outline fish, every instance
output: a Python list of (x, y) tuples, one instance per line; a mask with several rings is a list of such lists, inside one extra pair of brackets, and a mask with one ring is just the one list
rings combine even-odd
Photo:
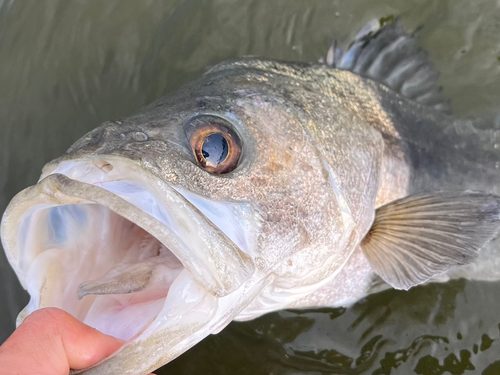
[(455, 118), (438, 82), (439, 77), (428, 56), (419, 46), (417, 33), (407, 33), (398, 22), (373, 22), (362, 28), (345, 49), (333, 42), (324, 61), (317, 63), (290, 62), (243, 56), (217, 64), (196, 80), (124, 119), (105, 122), (74, 143), (63, 156), (45, 165), (38, 183), (16, 194), (1, 219), (1, 237), (6, 256), (31, 299), (18, 318), (18, 326), (31, 312), (44, 307), (58, 307), (101, 332), (125, 340), (119, 351), (88, 369), (72, 370), (73, 375), (148, 374), (182, 354), (209, 335), (222, 331), (232, 320), (248, 320), (280, 309), (351, 305), (367, 295), (388, 288), (407, 290), (421, 284), (459, 278), (498, 280), (500, 213), (500, 129), (481, 120)]

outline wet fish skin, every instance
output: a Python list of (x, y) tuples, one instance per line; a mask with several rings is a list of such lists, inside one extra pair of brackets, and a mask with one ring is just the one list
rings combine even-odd
[[(221, 201), (249, 201), (259, 208), (263, 225), (257, 248), (265, 249), (265, 254), (257, 258), (260, 270), (272, 268), (276, 279), (264, 294), (295, 294), (293, 288), (316, 284), (334, 275), (347, 258), (339, 254), (325, 263), (335, 245), (334, 233), (342, 232), (340, 214), (335, 207), (321, 214), (326, 201), (336, 206), (338, 198), (332, 195), (330, 176), (332, 172), (344, 176), (342, 191), (349, 196), (352, 211), (357, 213), (358, 233), (353, 235), (351, 248), (345, 252), (350, 255), (355, 251), (355, 244), (366, 234), (372, 221), (375, 208), (402, 197), (419, 192), (450, 188), (498, 192), (494, 165), (489, 165), (482, 160), (467, 159), (456, 146), (457, 140), (446, 138), (448, 133), (465, 126), (473, 126), (473, 121), (457, 120), (445, 113), (422, 106), (390, 90), (386, 86), (344, 70), (332, 69), (324, 65), (293, 63), (251, 58), (242, 58), (219, 65), (199, 80), (188, 85), (179, 92), (151, 104), (137, 115), (118, 124), (107, 124), (91, 133), (91, 138), (100, 140), (99, 144), (89, 144), (65, 156), (61, 160), (81, 157), (97, 147), (96, 154), (109, 153), (131, 158), (140, 155), (142, 165), (170, 184), (184, 186), (194, 193)], [(237, 128), (245, 142), (244, 157), (241, 169), (221, 178), (212, 176), (196, 167), (181, 125), (198, 114), (209, 114), (228, 119)], [(118, 138), (128, 127), (133, 135), (137, 130), (149, 135), (148, 141), (131, 144)], [(361, 270), (367, 281), (351, 291), (354, 296), (366, 293), (368, 280), (377, 279), (375, 274)], [(315, 305), (342, 303), (330, 294), (326, 300), (314, 301)], [(349, 148), (356, 149), (357, 157), (335, 158)], [(349, 141), (362, 143), (361, 147), (346, 147)], [(365, 175), (350, 172), (364, 169), (371, 172)], [(114, 134), (117, 140), (109, 140), (102, 134)], [(306, 185), (313, 186), (313, 191), (299, 188)], [(288, 298), (278, 308), (289, 306)], [(113, 142), (118, 142), (116, 148), (108, 151)], [(336, 216), (338, 221), (335, 225), (330, 219)], [(309, 136), (313, 145), (305, 145)], [(318, 223), (316, 228), (303, 226)], [(365, 201), (355, 201), (356, 197), (363, 197)], [(480, 152), (469, 152), (477, 158)], [(283, 238), (294, 240), (284, 244)], [(359, 187), (368, 188), (360, 194)], [(298, 144), (304, 145), (301, 150), (296, 149)], [(475, 166), (480, 166), (481, 176)], [(148, 150), (140, 149), (148, 144)], [(304, 244), (311, 245), (306, 251)]]
[[(319, 76), (307, 87), (299, 71), (296, 77), (268, 70), (264, 60), (254, 60), (260, 68), (240, 66), (211, 72), (177, 92), (147, 107), (137, 115), (116, 123), (105, 123), (72, 146), (67, 154), (47, 166), (45, 174), (63, 161), (99, 158), (105, 155), (133, 160), (150, 173), (174, 186), (181, 186), (196, 194), (218, 201), (250, 202), (259, 212), (259, 234), (253, 257), (256, 267), (253, 279), (261, 282), (231, 312), (230, 317), (235, 318), (240, 314), (243, 306), (251, 304), (243, 319), (262, 314), (262, 305), (272, 301), (272, 309), (280, 309), (317, 288), (317, 284), (333, 278), (343, 266), (372, 222), (378, 186), (378, 166), (382, 158), (383, 138), (364, 120), (352, 113), (333, 97), (324, 96), (315, 86), (322, 83)], [(185, 136), (183, 125), (198, 115), (218, 116), (230, 122), (243, 140), (243, 151), (240, 167), (226, 176), (212, 176), (197, 166)], [(169, 342), (171, 333), (159, 333), (148, 342), (139, 345), (128, 345), (115, 357), (99, 365), (88, 373), (104, 374), (133, 368), (143, 350), (159, 350), (161, 342)], [(346, 142), (362, 142), (366, 147), (365, 151), (349, 155), (343, 151)], [(331, 139), (327, 149), (319, 149), (317, 139), (333, 131), (344, 135)], [(143, 371), (149, 371), (175, 357), (180, 352), (173, 352)], [(337, 192), (332, 189), (332, 170), (339, 174), (335, 181)], [(196, 342), (215, 328), (207, 327), (204, 334), (201, 328)], [(275, 63), (291, 73), (294, 65)], [(147, 140), (135, 140), (138, 133), (147, 135)], [(327, 75), (334, 70), (318, 66)], [(350, 174), (349, 169), (360, 170), (360, 175)], [(361, 194), (358, 184), (368, 183)], [(343, 214), (339, 208), (339, 198), (343, 201)], [(315, 106), (321, 98), (321, 109)], [(310, 69), (303, 65), (302, 72)]]
[[(335, 149), (342, 165), (346, 185), (356, 190), (358, 184), (371, 181), (363, 197), (372, 208), (370, 213), (359, 222), (358, 241), (368, 229), (373, 218), (373, 206), (377, 191), (378, 176), (375, 171), (381, 159), (382, 139), (367, 123), (343, 107), (343, 103), (317, 90), (325, 79), (305, 65), (301, 70), (310, 72), (311, 81), (309, 90), (305, 89), (304, 80), (292, 65), (273, 63), (296, 76), (271, 71), (264, 60), (243, 60), (233, 67), (219, 68), (175, 93), (148, 106), (137, 115), (117, 123), (106, 123), (90, 133), (64, 156), (54, 161), (54, 165), (63, 161), (107, 155), (119, 156), (134, 160), (158, 177), (171, 184), (182, 186), (196, 194), (219, 201), (250, 202), (260, 209), (262, 224), (256, 256), (258, 268), (265, 270), (282, 263), (280, 271), (273, 269), (287, 281), (323, 264), (327, 256), (339, 257), (331, 266), (336, 268), (346, 261), (352, 250), (333, 255), (332, 250), (339, 242), (344, 230), (337, 205), (337, 199), (332, 191), (329, 174), (325, 167), (324, 158), (335, 167)], [(200, 114), (219, 116), (230, 121), (239, 133), (244, 143), (242, 160), (237, 170), (223, 177), (209, 174), (197, 166), (184, 133), (183, 125), (191, 118)], [(343, 143), (357, 137), (356, 141), (365, 141), (367, 151), (355, 160), (344, 155)], [(336, 131), (345, 133), (343, 138), (329, 139), (328, 149), (318, 151), (318, 144), (315, 139), (308, 140), (312, 133), (330, 134)], [(360, 177), (349, 173), (350, 168), (365, 168), (369, 163), (374, 172), (360, 181)], [(133, 141), (135, 132), (147, 133), (148, 141)], [(352, 211), (362, 210), (360, 194), (357, 194)], [(334, 70), (318, 66), (318, 70), (330, 75)], [(298, 252), (303, 252), (298, 263), (292, 257)], [(259, 67), (242, 65), (247, 62), (258, 63)], [(317, 100), (322, 100), (321, 108), (317, 108)]]
[[(243, 296), (224, 314), (224, 319), (206, 325), (179, 327), (179, 331), (159, 331), (144, 342), (130, 343), (109, 359), (84, 372), (90, 374), (147, 373), (167, 362), (210, 333), (221, 329), (240, 314), (245, 305), (253, 304), (247, 315), (256, 316), (263, 313), (263, 303), (266, 310), (284, 308), (292, 301), (316, 288), (315, 284), (334, 277), (347, 260), (373, 219), (374, 210), (367, 216), (361, 215), (364, 208), (375, 202), (377, 189), (376, 165), (381, 156), (382, 138), (365, 122), (336, 105), (331, 99), (325, 97), (324, 108), (332, 121), (319, 115), (314, 118), (291, 96), (304, 82), (284, 75), (251, 68), (216, 70), (165, 98), (147, 107), (137, 115), (119, 122), (107, 122), (81, 139), (64, 156), (45, 166), (41, 181), (64, 162), (97, 160), (99, 166), (114, 165), (113, 158), (133, 162), (137, 168), (174, 187), (182, 187), (207, 199), (224, 202), (244, 202), (250, 204), (257, 213), (253, 222), (257, 235), (257, 242), (250, 251), (255, 267), (254, 275), (238, 290)], [(226, 176), (213, 176), (197, 166), (185, 134), (184, 124), (201, 115), (217, 116), (231, 123), (244, 142), (240, 167)], [(321, 136), (321, 129), (328, 127), (345, 133), (334, 141), (344, 174), (335, 181), (337, 191), (333, 190), (330, 169), (307, 130), (319, 131), (315, 136)], [(349, 165), (359, 169), (368, 164), (374, 166), (368, 169), (363, 181), (372, 181), (366, 195), (354, 194), (348, 203), (342, 190), (356, 192), (354, 184), (360, 180), (348, 173)], [(350, 129), (369, 147), (367, 151), (353, 158), (342, 152), (343, 143), (350, 139)], [(169, 347), (169, 343), (184, 332), (190, 332), (190, 343)], [(302, 94), (313, 102), (319, 95), (305, 89)], [(66, 190), (66, 178), (57, 178), (59, 189)], [(151, 358), (144, 362), (144, 353), (165, 353)], [(344, 212), (340, 212), (338, 199), (342, 199)]]

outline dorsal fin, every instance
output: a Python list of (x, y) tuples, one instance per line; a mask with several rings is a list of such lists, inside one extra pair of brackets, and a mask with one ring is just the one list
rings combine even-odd
[(415, 33), (411, 34), (406, 33), (399, 25), (397, 21), (386, 23), (374, 20), (365, 26), (356, 36), (348, 48), (344, 51), (336, 46), (335, 40), (327, 53), (326, 64), (339, 69), (351, 71), (361, 76), (366, 77), (383, 84), (406, 97), (416, 101), (424, 105), (448, 112), (450, 109), (449, 104), (442, 96), (442, 90), (438, 83), (439, 74), (433, 67), (429, 60), (427, 53), (419, 47)]

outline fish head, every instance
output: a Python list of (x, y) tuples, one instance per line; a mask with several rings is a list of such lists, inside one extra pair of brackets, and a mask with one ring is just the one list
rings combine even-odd
[[(229, 65), (213, 69), (202, 77), (126, 119), (105, 123), (78, 140), (65, 155), (46, 165), (38, 184), (22, 191), (11, 202), (2, 219), (2, 239), (9, 261), (32, 298), (19, 319), (37, 309), (51, 306), (63, 309), (92, 327), (127, 341), (118, 352), (91, 368), (84, 370), (86, 374), (146, 374), (178, 356), (208, 335), (219, 331), (237, 317), (246, 319), (282, 308), (315, 289), (342, 268), (371, 222), (370, 211), (376, 185), (364, 193), (368, 200), (352, 200), (350, 189), (364, 179), (352, 179), (348, 173), (356, 156), (341, 151), (333, 160), (325, 160), (325, 152), (319, 146), (322, 123), (334, 115), (339, 129), (359, 128), (367, 136), (377, 138), (365, 123), (337, 107), (333, 114), (312, 110), (314, 97), (304, 93), (297, 95), (298, 83), (292, 78), (260, 69)], [(329, 145), (341, 149), (344, 141), (341, 137)], [(367, 155), (361, 155), (358, 165), (366, 164)]]

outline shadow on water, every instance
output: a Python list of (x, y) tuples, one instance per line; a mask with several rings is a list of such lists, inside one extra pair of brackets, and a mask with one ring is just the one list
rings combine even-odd
[(378, 375), (415, 373), (420, 374), (498, 374), (500, 342), (500, 317), (495, 308), (486, 308), (479, 312), (478, 307), (495, 306), (500, 285), (493, 283), (477, 283), (460, 280), (444, 284), (436, 284), (416, 288), (407, 292), (390, 290), (368, 297), (350, 308), (297, 310), (283, 311), (269, 314), (250, 322), (234, 322), (218, 335), (211, 336), (171, 363), (155, 373), (160, 374), (279, 374), (373, 374)]
[[(408, 29), (424, 26), (420, 33), (422, 43), (441, 72), (441, 83), (457, 114), (497, 114), (500, 95), (500, 6), (496, 0), (363, 0), (349, 1), (327, 0), (146, 0), (69, 1), (65, 0), (26, 1), (0, 0), (0, 212), (16, 192), (36, 182), (43, 164), (61, 154), (78, 138), (104, 121), (124, 117), (201, 74), (208, 67), (231, 57), (249, 54), (298, 61), (316, 61), (324, 54), (333, 35), (343, 44), (371, 19), (397, 15)], [(157, 374), (473, 374), (500, 374), (499, 313), (500, 284), (456, 281), (451, 283), (425, 286), (407, 292), (387, 291), (372, 296), (347, 309), (324, 309), (276, 312), (246, 323), (233, 323), (218, 335), (211, 336), (162, 369)], [(0, 250), (0, 343), (12, 332), (16, 315), (27, 302), (27, 298)]]

